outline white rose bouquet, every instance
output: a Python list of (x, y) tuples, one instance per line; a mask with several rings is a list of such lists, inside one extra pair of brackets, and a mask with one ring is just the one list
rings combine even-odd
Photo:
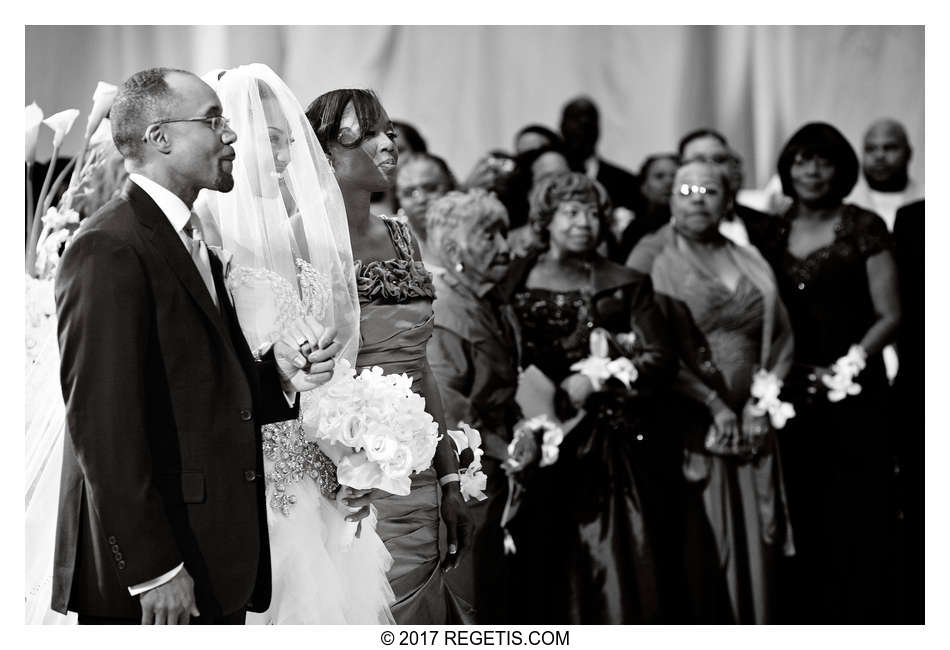
[[(412, 380), (404, 374), (385, 375), (380, 367), (365, 368), (358, 376), (347, 360), (339, 360), (330, 381), (305, 395), (307, 405), (302, 410), (302, 421), (306, 439), (317, 442), (322, 447), (337, 447), (337, 453), (326, 453), (337, 461), (337, 478), (340, 484), (357, 489), (379, 489), (395, 495), (408, 495), (410, 491), (410, 474), (425, 471), (430, 466), (439, 438), (438, 425), (425, 410), (425, 400), (411, 390)], [(342, 458), (338, 450), (343, 447)]]

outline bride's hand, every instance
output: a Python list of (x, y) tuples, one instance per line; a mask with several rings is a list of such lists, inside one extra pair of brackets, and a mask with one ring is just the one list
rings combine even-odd
[(337, 497), (338, 501), (351, 512), (345, 518), (347, 522), (353, 523), (357, 523), (357, 529), (355, 535), (359, 539), (361, 532), (362, 520), (369, 515), (372, 501), (383, 496), (389, 496), (389, 494), (380, 490), (374, 489), (370, 489), (358, 490), (345, 485), (341, 485)]
[(336, 332), (334, 328), (326, 328), (312, 317), (308, 315), (297, 319), (285, 328), (281, 339), (274, 344), (274, 352), (278, 367), (286, 389), (298, 392), (305, 392), (325, 383), (333, 376), (334, 358), (342, 347), (335, 340)]

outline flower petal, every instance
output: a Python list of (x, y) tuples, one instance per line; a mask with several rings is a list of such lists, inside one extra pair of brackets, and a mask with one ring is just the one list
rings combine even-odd
[(75, 109), (66, 109), (47, 118), (42, 122), (54, 131), (53, 147), (57, 148), (61, 145), (63, 140), (70, 130), (79, 114), (79, 110)]

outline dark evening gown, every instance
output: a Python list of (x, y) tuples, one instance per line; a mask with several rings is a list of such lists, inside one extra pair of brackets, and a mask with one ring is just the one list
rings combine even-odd
[(564, 439), (557, 464), (538, 470), (527, 489), (524, 504), (509, 528), (519, 551), (511, 558), (512, 623), (602, 624), (607, 623), (651, 623), (661, 621), (661, 599), (658, 593), (658, 537), (651, 524), (662, 516), (660, 505), (652, 498), (662, 477), (653, 454), (655, 423), (650, 387), (671, 378), (674, 367), (661, 317), (652, 300), (652, 291), (647, 277), (630, 273), (641, 278), (632, 294), (619, 290), (592, 296), (583, 291), (557, 292), (540, 289), (522, 289), (514, 295), (513, 303), (523, 329), (524, 365), (534, 364), (557, 384), (572, 372), (569, 365), (588, 356), (590, 331), (599, 326), (615, 333), (631, 331), (631, 313), (638, 339), (651, 349), (638, 364), (637, 396), (629, 396), (623, 388), (593, 393), (585, 404), (586, 415)]
[(876, 215), (851, 205), (843, 205), (834, 242), (801, 259), (788, 252), (789, 221), (781, 220), (763, 251), (775, 271), (781, 296), (789, 312), (795, 339), (795, 365), (786, 383), (786, 398), (793, 401), (797, 414), (779, 435), (783, 451), (790, 518), (795, 530), (797, 556), (786, 560), (785, 610), (790, 622), (825, 623), (878, 623), (890, 621), (894, 605), (888, 601), (893, 563), (893, 464), (887, 440), (891, 397), (881, 353), (868, 358), (866, 368), (856, 379), (863, 391), (834, 404), (826, 398), (827, 389), (808, 377), (815, 366), (829, 367), (859, 342), (876, 319), (870, 292), (866, 262), (869, 257), (893, 247), (884, 222)]

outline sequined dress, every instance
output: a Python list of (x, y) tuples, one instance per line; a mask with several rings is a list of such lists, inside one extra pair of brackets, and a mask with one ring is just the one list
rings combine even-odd
[[(364, 520), (359, 539), (347, 534), (346, 512), (336, 500), (336, 468), (314, 443), (305, 440), (299, 419), (265, 426), (262, 431), (272, 578), (272, 598), (270, 608), (262, 614), (248, 613), (248, 624), (372, 624), (393, 622), (389, 608), (394, 596), (385, 575), (393, 560), (375, 531), (375, 515)], [(306, 262), (298, 259), (297, 287), (278, 274), (262, 268), (232, 267), (228, 273), (228, 284), (240, 321), (253, 350), (274, 341), (286, 325), (306, 312), (321, 320), (332, 286)], [(301, 394), (301, 417), (312, 404), (312, 393)]]
[(661, 620), (661, 598), (658, 594), (658, 563), (654, 523), (659, 512), (653, 481), (655, 418), (652, 393), (673, 360), (655, 312), (648, 279), (623, 285), (620, 290), (591, 295), (584, 291), (561, 292), (529, 287), (514, 294), (513, 304), (522, 328), (525, 365), (534, 364), (557, 385), (572, 372), (569, 366), (589, 355), (591, 329), (598, 326), (616, 334), (634, 331), (639, 345), (650, 351), (630, 354), (641, 375), (636, 382), (640, 395), (608, 390), (593, 393), (583, 405), (587, 414), (564, 439), (557, 463), (538, 472), (526, 489), (523, 506), (509, 528), (518, 550), (511, 558), (513, 586), (511, 622), (560, 624), (653, 623)]

